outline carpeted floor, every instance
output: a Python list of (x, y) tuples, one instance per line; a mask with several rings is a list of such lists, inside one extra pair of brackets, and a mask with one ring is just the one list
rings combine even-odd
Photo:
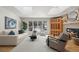
[(35, 41), (31, 41), (29, 37), (25, 37), (27, 38), (23, 40), (18, 46), (14, 48), (11, 52), (56, 52), (56, 51), (50, 48), (46, 45), (46, 37), (44, 36), (38, 36), (38, 37)]

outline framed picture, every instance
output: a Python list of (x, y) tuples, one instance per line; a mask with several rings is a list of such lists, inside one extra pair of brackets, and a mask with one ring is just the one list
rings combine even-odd
[(72, 12), (68, 14), (68, 19), (69, 21), (73, 21), (77, 20), (78, 15), (79, 14), (75, 11)]
[(5, 29), (15, 29), (16, 27), (16, 20), (8, 17), (5, 17)]

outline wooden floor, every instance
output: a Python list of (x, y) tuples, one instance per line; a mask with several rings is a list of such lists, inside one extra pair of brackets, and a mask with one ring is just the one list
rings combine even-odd
[(79, 52), (79, 45), (76, 45), (74, 42), (74, 40), (70, 40), (67, 42), (66, 49), (67, 50), (71, 52)]
[[(79, 52), (79, 46), (73, 43), (75, 42), (73, 40), (69, 40), (67, 43), (67, 44), (65, 48), (67, 51), (74, 52)], [(5, 47), (0, 46), (0, 52), (9, 52), (14, 48), (16, 47), (10, 46), (3, 46)]]
[(2, 46), (4, 47), (0, 46), (0, 52), (9, 52), (15, 47), (13, 46)]

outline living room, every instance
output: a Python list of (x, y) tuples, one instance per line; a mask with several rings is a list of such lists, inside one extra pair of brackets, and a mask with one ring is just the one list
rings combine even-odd
[[(79, 38), (79, 7), (77, 6), (74, 7), (74, 6), (29, 6), (29, 7), (28, 6), (26, 7), (26, 6), (2, 6), (2, 7), (0, 7), (0, 50), (1, 52), (57, 52), (57, 51), (60, 51), (63, 52), (64, 48), (67, 52), (76, 52), (76, 51), (79, 52), (79, 44), (78, 43), (79, 43), (79, 39), (78, 38)], [(63, 41), (63, 40), (60, 41), (64, 42), (64, 43), (61, 43), (59, 40), (60, 40), (61, 33), (67, 33), (68, 34), (68, 39), (66, 39), (67, 41)], [(33, 30), (35, 32), (36, 31), (36, 36), (38, 37), (32, 41), (30, 36), (33, 34)], [(57, 44), (55, 44), (53, 42), (56, 42), (56, 41), (53, 41), (54, 39), (59, 39), (59, 40), (56, 40), (59, 41), (60, 43)], [(65, 37), (64, 36), (61, 37), (63, 39), (64, 38), (65, 39)], [(48, 39), (49, 39), (49, 42), (48, 42)], [(67, 36), (65, 35), (65, 36)], [(53, 46), (53, 45), (55, 45)], [(59, 45), (57, 46), (57, 45)], [(52, 40), (51, 40), (52, 39)], [(61, 46), (61, 47), (60, 46)], [(51, 47), (51, 48), (50, 48)], [(59, 50), (60, 49), (60, 50)]]

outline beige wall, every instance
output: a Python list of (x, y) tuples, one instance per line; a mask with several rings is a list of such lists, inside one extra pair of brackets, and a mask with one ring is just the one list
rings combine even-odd
[[(5, 8), (1, 7), (0, 8), (0, 31), (7, 31), (5, 32), (10, 31), (12, 30), (16, 32), (16, 35), (18, 33), (19, 25), (18, 24), (20, 23), (18, 23), (20, 20), (20, 19), (16, 14), (9, 10)], [(5, 29), (5, 16), (12, 18), (18, 21), (17, 22), (17, 24), (16, 29)]]
[[(64, 32), (66, 32), (66, 28), (79, 28), (79, 21), (68, 21), (68, 20), (66, 16), (63, 18), (63, 20), (68, 22), (62, 23), (64, 24), (63, 29)], [(77, 18), (77, 20), (78, 20), (78, 19)]]

